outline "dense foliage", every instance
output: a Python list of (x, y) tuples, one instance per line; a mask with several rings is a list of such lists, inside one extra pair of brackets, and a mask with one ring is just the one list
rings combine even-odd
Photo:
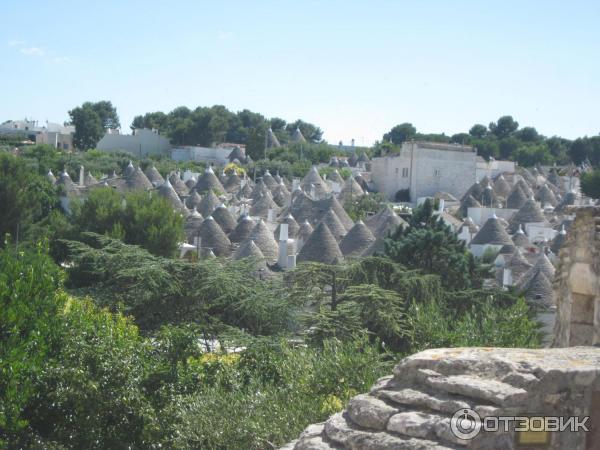
[(183, 225), (183, 216), (179, 213), (174, 211), (169, 201), (160, 196), (143, 191), (133, 192), (124, 195), (115, 190), (108, 188), (98, 188), (90, 191), (84, 201), (73, 205), (72, 222), (77, 230), (84, 232), (88, 231), (111, 236), (122, 240), (127, 243), (139, 245), (145, 248), (153, 254), (164, 256), (173, 256), (178, 249), (179, 243), (184, 240)]
[(106, 130), (120, 127), (119, 118), (116, 109), (110, 101), (101, 101), (97, 102), (86, 102), (79, 106), (69, 111), (71, 124), (75, 126), (75, 132), (73, 136), (73, 142), (76, 148), (83, 150), (87, 150), (95, 147), (98, 142), (103, 136)]
[(595, 169), (595, 170), (582, 174), (581, 179), (581, 189), (582, 193), (592, 198), (596, 199), (600, 199), (600, 168)]
[(415, 209), (410, 219), (408, 227), (400, 227), (385, 241), (385, 254), (394, 261), (411, 269), (418, 269), (426, 273), (439, 274), (445, 287), (455, 289), (464, 289), (480, 285), (485, 275), (485, 268), (477, 264), (473, 256), (467, 249), (464, 241), (460, 240), (434, 211), (435, 205), (430, 200), (426, 200), (420, 207)]

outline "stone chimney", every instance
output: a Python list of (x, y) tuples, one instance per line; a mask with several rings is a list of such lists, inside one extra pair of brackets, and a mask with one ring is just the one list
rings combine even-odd
[(557, 305), (557, 314), (553, 347), (568, 347), (586, 345), (600, 345), (600, 207), (596, 206), (571, 208), (577, 215), (559, 252), (559, 260), (554, 282)]

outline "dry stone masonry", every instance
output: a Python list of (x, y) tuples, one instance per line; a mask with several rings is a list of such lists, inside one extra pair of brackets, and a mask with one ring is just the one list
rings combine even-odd
[(596, 206), (575, 208), (576, 216), (569, 233), (560, 250), (558, 268), (555, 275), (555, 290), (557, 302), (557, 317), (555, 325), (555, 337), (554, 346), (563, 347), (582, 345), (600, 345), (600, 207)]
[[(528, 445), (520, 445), (514, 432), (493, 432), (481, 431), (474, 439), (461, 439), (454, 434), (451, 427), (452, 415), (465, 409), (474, 411), (482, 418), (493, 416), (593, 416), (585, 422), (589, 428), (600, 423), (598, 412), (600, 396), (600, 349), (592, 347), (533, 349), (465, 348), (427, 350), (406, 358), (397, 365), (392, 376), (380, 379), (367, 394), (362, 394), (351, 399), (346, 410), (332, 416), (325, 423), (309, 426), (296, 442), (286, 445), (285, 450), (357, 449), (381, 450), (404, 449), (530, 449)], [(571, 449), (591, 449), (596, 441), (594, 432), (575, 432), (548, 433), (549, 443), (534, 448)]]

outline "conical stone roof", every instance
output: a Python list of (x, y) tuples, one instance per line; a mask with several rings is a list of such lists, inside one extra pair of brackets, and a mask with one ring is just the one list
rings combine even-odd
[(223, 185), (226, 191), (226, 192), (233, 193), (231, 192), (236, 192), (240, 189), (242, 180), (241, 179), (234, 170), (232, 173), (228, 176)]
[(250, 211), (250, 215), (258, 217), (267, 218), (268, 216), (269, 210), (273, 210), (275, 215), (279, 213), (281, 209), (274, 201), (269, 193), (268, 193), (259, 199), (251, 206)]
[(398, 226), (402, 226), (407, 225), (405, 221), (395, 214), (389, 205), (385, 205), (378, 213), (366, 219), (365, 223), (376, 238), (385, 237), (388, 232), (394, 232)]
[(339, 200), (343, 203), (347, 201), (353, 200), (358, 198), (364, 195), (364, 191), (360, 185), (356, 182), (353, 176), (349, 176), (345, 181), (339, 196)]
[(246, 239), (234, 254), (234, 259), (238, 260), (246, 258), (251, 258), (257, 261), (262, 266), (266, 267), (265, 257), (259, 247), (255, 243), (252, 239)]
[(293, 133), (290, 139), (292, 142), (299, 143), (306, 143), (306, 140), (301, 131), (298, 126)]
[(226, 234), (228, 234), (236, 228), (237, 224), (235, 219), (230, 212), (225, 206), (224, 204), (221, 204), (213, 211), (212, 216)]
[(198, 232), (201, 225), (204, 220), (202, 216), (198, 212), (194, 207), (191, 214), (186, 217), (184, 224), (184, 231), (186, 235), (187, 239), (189, 243), (194, 243), (194, 238), (198, 236)]
[(306, 262), (310, 261), (331, 264), (343, 260), (343, 256), (335, 238), (324, 222), (320, 222), (308, 239), (304, 244), (297, 257), (297, 262)]
[(173, 188), (168, 178), (167, 178), (163, 184), (159, 186), (156, 190), (159, 195), (167, 199), (175, 209), (182, 211), (187, 210), (181, 201), (179, 197)]
[(289, 204), (291, 199), (291, 195), (284, 183), (282, 181), (272, 190), (273, 194), (273, 199), (279, 207), (284, 207)]
[(326, 182), (322, 178), (319, 173), (316, 166), (312, 166), (307, 175), (303, 179), (300, 184), (303, 190), (310, 194), (314, 190), (316, 197), (316, 199), (320, 199), (326, 196), (330, 193), (330, 189)]
[(483, 187), (480, 183), (476, 182), (467, 190), (467, 191), (463, 196), (461, 199), (461, 202), (469, 195), (473, 197), (473, 198), (477, 200), (481, 199), (481, 195), (483, 194)]
[(241, 200), (242, 199), (248, 199), (252, 198), (253, 194), (253, 188), (249, 183), (245, 183), (239, 190), (236, 195), (237, 198)]
[(525, 234), (521, 226), (519, 226), (519, 227), (515, 233), (512, 237), (512, 240), (515, 246), (520, 247), (531, 247), (531, 243), (528, 238)]
[(345, 257), (352, 256), (359, 256), (376, 240), (370, 229), (366, 226), (362, 220), (358, 220), (352, 228), (340, 242), (340, 249)]
[(347, 233), (347, 231), (333, 210), (330, 208), (320, 221), (324, 222), (338, 243)]
[(236, 243), (242, 242), (247, 239), (250, 235), (256, 224), (248, 215), (244, 215), (241, 219), (237, 224), (234, 230), (229, 234), (229, 238), (231, 242)]
[(214, 172), (210, 166), (205, 169), (204, 173), (200, 176), (196, 185), (193, 189), (200, 193), (207, 192), (211, 190), (215, 190), (222, 193), (226, 191), (221, 183), (214, 173)]
[(552, 281), (547, 277), (543, 271), (539, 271), (521, 288), (521, 292), (525, 294), (525, 298), (530, 305), (538, 308), (547, 309), (555, 306), (554, 292), (553, 290)]
[(272, 232), (269, 231), (263, 220), (260, 220), (251, 231), (250, 237), (261, 250), (267, 260), (273, 262), (278, 259), (279, 247), (273, 236)]
[(537, 193), (535, 198), (543, 205), (547, 205), (556, 206), (558, 202), (554, 194), (546, 184), (543, 184), (539, 189)]
[(554, 267), (544, 252), (542, 252), (531, 269), (524, 274), (518, 282), (518, 289), (523, 290), (525, 286), (527, 286), (531, 279), (540, 271), (551, 281), (554, 279), (555, 269)]
[(152, 184), (155, 187), (159, 186), (164, 183), (164, 179), (160, 173), (158, 171), (155, 166), (151, 166), (146, 169), (145, 175)]
[(533, 198), (529, 198), (525, 203), (511, 218), (509, 224), (509, 231), (515, 233), (520, 225), (523, 226), (528, 223), (547, 223), (546, 219), (542, 211)]
[(200, 207), (200, 205), (202, 198), (195, 190), (190, 192), (190, 194), (186, 201), (188, 209), (189, 208), (196, 208)]
[(471, 242), (472, 245), (483, 245), (487, 244), (498, 245), (506, 245), (513, 246), (513, 243), (510, 237), (495, 215), (492, 215), (484, 224), (478, 233), (476, 234)]
[(263, 174), (262, 181), (266, 187), (270, 190), (274, 189), (278, 184), (278, 183), (268, 170), (265, 170), (267, 171)]
[(173, 172), (169, 177), (171, 184), (175, 190), (177, 194), (181, 197), (188, 195), (189, 191), (189, 189), (186, 185), (181, 179), (179, 172)]
[(211, 189), (202, 199), (200, 203), (197, 208), (200, 213), (205, 217), (211, 216), (213, 212), (221, 203), (219, 199)]
[(272, 148), (281, 147), (281, 145), (277, 137), (271, 128), (268, 128), (266, 135), (266, 144), (267, 148)]
[(528, 198), (534, 195), (533, 191), (531, 188), (530, 184), (527, 183), (523, 178), (519, 178), (516, 184), (514, 185), (516, 186), (518, 185), (523, 191)]
[(468, 215), (468, 208), (481, 208), (482, 205), (471, 195), (466, 195), (466, 196), (462, 198), (460, 205), (460, 212), (463, 217), (467, 217)]
[(130, 174), (126, 179), (126, 184), (128, 189), (133, 190), (149, 190), (155, 188), (150, 181), (143, 172), (138, 165)]
[(226, 235), (216, 221), (211, 217), (207, 217), (200, 226), (199, 232), (201, 240), (201, 248), (210, 248), (216, 256), (229, 256), (231, 252), (231, 243)]
[(494, 182), (493, 184), (493, 188), (496, 195), (501, 197), (504, 198), (508, 197), (511, 191), (511, 188), (507, 181), (505, 180), (504, 176), (500, 175)]
[(526, 272), (530, 270), (533, 266), (524, 256), (519, 248), (516, 248), (513, 253), (511, 257), (508, 261), (506, 265), (512, 272), (513, 284), (515, 284)]
[(513, 188), (506, 200), (506, 207), (510, 209), (520, 209), (527, 201), (527, 196), (521, 187), (517, 183)]

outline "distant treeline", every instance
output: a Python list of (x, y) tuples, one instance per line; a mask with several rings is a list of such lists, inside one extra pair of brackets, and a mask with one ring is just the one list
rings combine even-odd
[(459, 133), (450, 136), (443, 133), (439, 134), (426, 134), (418, 133), (416, 128), (410, 123), (403, 123), (392, 128), (388, 133), (384, 134), (382, 141), (376, 144), (374, 150), (374, 154), (397, 152), (403, 142), (410, 139), (471, 145), (475, 147), (479, 155), (487, 159), (491, 158), (513, 160), (524, 166), (532, 166), (537, 164), (548, 165), (553, 164), (564, 165), (572, 162), (578, 165), (584, 162), (588, 162), (595, 166), (600, 165), (600, 136), (584, 137), (572, 141), (558, 136), (547, 137), (539, 134), (535, 128), (528, 126), (519, 128), (519, 123), (510, 116), (504, 116), (488, 125), (476, 124), (467, 132)]
[(153, 112), (134, 117), (131, 127), (136, 128), (154, 128), (170, 138), (172, 145), (190, 145), (209, 146), (215, 143), (227, 142), (245, 144), (247, 153), (254, 159), (260, 159), (263, 155), (265, 144), (265, 134), (269, 126), (273, 131), (282, 145), (289, 142), (294, 132), (298, 127), (308, 142), (317, 143), (322, 140), (322, 130), (315, 125), (299, 120), (288, 124), (284, 119), (276, 118), (267, 119), (261, 114), (247, 110), (233, 112), (221, 105), (216, 105), (211, 107), (198, 107), (192, 110), (186, 107), (178, 107), (168, 113), (160, 112)]

